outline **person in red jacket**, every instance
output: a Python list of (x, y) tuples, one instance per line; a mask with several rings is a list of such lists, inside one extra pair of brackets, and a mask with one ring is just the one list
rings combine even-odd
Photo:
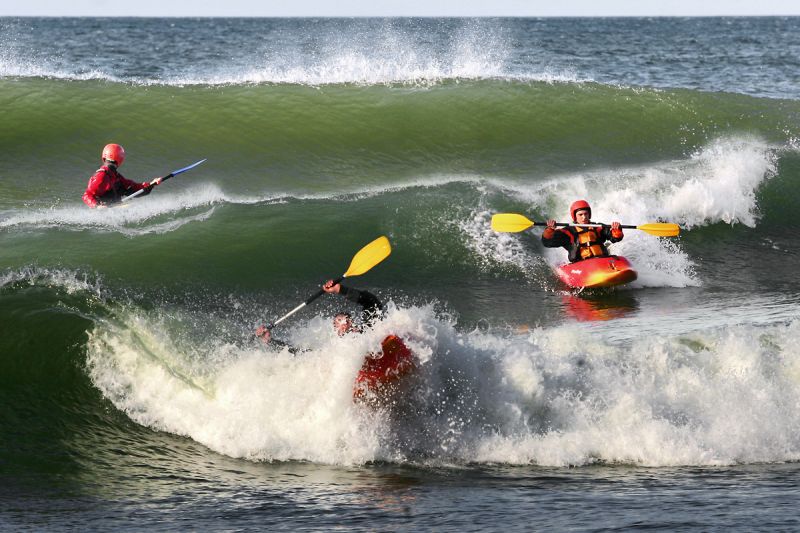
[(121, 201), (123, 197), (140, 190), (145, 189), (144, 195), (149, 194), (153, 186), (160, 184), (162, 178), (158, 178), (152, 182), (137, 183), (127, 179), (118, 172), (117, 168), (122, 165), (125, 158), (125, 152), (122, 146), (115, 144), (109, 144), (104, 147), (101, 157), (103, 164), (90, 179), (82, 199), (90, 208), (103, 207)]
[[(542, 235), (543, 246), (552, 248), (563, 247), (568, 251), (569, 262), (575, 262), (594, 257), (602, 257), (610, 255), (605, 245), (606, 240), (615, 243), (621, 241), (624, 237), (620, 222), (613, 222), (610, 227), (605, 225), (599, 225), (590, 227), (570, 226), (556, 228), (556, 221), (551, 219), (547, 221), (547, 226)], [(584, 200), (577, 200), (570, 205), (570, 213), (573, 223), (590, 225), (591, 209), (589, 203)]]

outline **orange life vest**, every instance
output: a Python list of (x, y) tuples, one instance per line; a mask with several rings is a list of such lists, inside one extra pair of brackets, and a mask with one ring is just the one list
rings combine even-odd
[(604, 247), (599, 235), (597, 228), (590, 228), (576, 227), (575, 229), (577, 233), (580, 258), (583, 259), (606, 256), (607, 252)]

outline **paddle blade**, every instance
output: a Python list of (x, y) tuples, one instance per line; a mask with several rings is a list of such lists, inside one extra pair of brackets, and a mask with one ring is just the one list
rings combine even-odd
[(492, 215), (491, 226), (494, 231), (501, 232), (520, 232), (532, 227), (535, 223), (524, 216), (519, 214), (504, 213)]
[(680, 227), (674, 223), (648, 223), (636, 227), (638, 229), (650, 234), (661, 237), (674, 237), (679, 235), (680, 231)]
[(174, 171), (170, 173), (170, 176), (174, 176), (192, 169), (201, 164), (208, 160), (207, 159), (203, 159), (203, 160), (198, 161), (188, 166)]
[(378, 238), (362, 248), (353, 258), (349, 268), (343, 277), (348, 277), (360, 275), (368, 271), (391, 254), (391, 246), (387, 237), (383, 236)]

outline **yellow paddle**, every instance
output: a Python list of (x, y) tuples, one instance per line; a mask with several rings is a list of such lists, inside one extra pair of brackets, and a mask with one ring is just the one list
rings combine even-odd
[[(491, 226), (494, 231), (501, 232), (521, 232), (535, 225), (545, 225), (545, 223), (532, 221), (523, 215), (510, 213), (494, 214), (491, 221)], [(680, 228), (677, 224), (671, 223), (647, 223), (638, 226), (630, 225), (621, 225), (622, 228), (629, 229), (637, 229), (658, 237), (673, 237), (678, 236), (680, 232)], [(596, 223), (585, 224), (563, 223), (556, 223), (556, 226), (566, 226), (587, 227), (608, 226), (608, 224)]]
[[(389, 241), (386, 236), (381, 236), (365, 246), (354, 256), (347, 271), (340, 277), (334, 280), (334, 285), (341, 282), (344, 278), (361, 275), (365, 273), (389, 256), (391, 252), (391, 246)], [(281, 322), (288, 318), (292, 315), (324, 294), (324, 290), (320, 289), (304, 302), (282, 317), (266, 326), (269, 331)]]

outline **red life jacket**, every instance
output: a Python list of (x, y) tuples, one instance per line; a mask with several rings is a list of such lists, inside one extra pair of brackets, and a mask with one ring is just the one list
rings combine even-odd
[(556, 229), (567, 236), (571, 242), (568, 251), (568, 258), (570, 262), (574, 262), (593, 257), (601, 257), (609, 255), (606, 248), (601, 240), (600, 233), (600, 227), (593, 227), (587, 228), (572, 226)]
[(83, 201), (92, 208), (100, 204), (119, 202), (126, 193), (128, 194), (144, 188), (143, 185), (124, 178), (116, 169), (107, 165), (105, 165), (99, 169), (95, 173), (89, 180), (86, 191), (83, 196)]

